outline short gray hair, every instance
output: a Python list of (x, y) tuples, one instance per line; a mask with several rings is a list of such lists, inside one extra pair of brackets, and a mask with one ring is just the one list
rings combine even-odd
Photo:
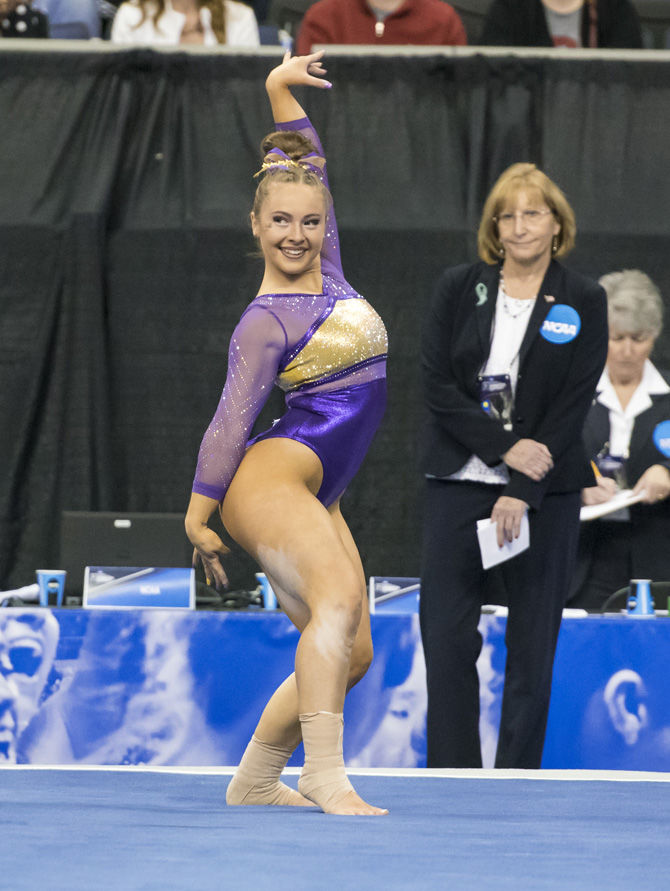
[(607, 295), (609, 326), (621, 334), (638, 335), (646, 335), (656, 339), (661, 332), (663, 325), (663, 304), (659, 290), (648, 276), (640, 270), (625, 270), (611, 273), (600, 278), (599, 282), (605, 290)]

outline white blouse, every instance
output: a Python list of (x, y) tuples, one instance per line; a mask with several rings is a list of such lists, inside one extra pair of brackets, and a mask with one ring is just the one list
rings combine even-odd
[[(179, 45), (186, 16), (175, 10), (169, 0), (165, 0), (165, 10), (156, 23), (152, 20), (152, 11), (150, 7), (147, 16), (141, 24), (142, 10), (137, 0), (130, 0), (121, 4), (117, 11), (112, 26), (111, 41), (115, 43), (135, 45)], [(258, 26), (254, 11), (249, 7), (234, 0), (222, 0), (225, 8), (226, 42), (227, 46), (260, 46)], [(218, 42), (211, 26), (211, 11), (203, 6), (200, 10), (200, 20), (202, 26), (205, 46), (216, 46)]]
[(642, 379), (624, 410), (608, 375), (607, 367), (603, 372), (597, 386), (597, 401), (609, 410), (610, 430), (609, 453), (615, 456), (628, 458), (630, 442), (636, 417), (652, 406), (651, 395), (660, 395), (670, 392), (670, 388), (663, 377), (650, 360), (646, 360), (643, 370)]
[[(492, 340), (489, 356), (482, 370), (482, 374), (506, 374), (510, 376), (513, 394), (515, 393), (518, 376), (520, 349), (536, 299), (520, 300), (507, 296), (500, 287), (497, 298)], [(451, 480), (468, 481), (498, 485), (508, 483), (510, 478), (507, 466), (502, 462), (492, 467), (488, 466), (476, 455), (472, 455), (461, 469), (447, 478)]]

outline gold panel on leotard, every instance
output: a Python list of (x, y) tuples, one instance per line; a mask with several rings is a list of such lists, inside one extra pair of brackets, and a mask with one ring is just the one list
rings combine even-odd
[(338, 299), (331, 313), (313, 334), (309, 341), (278, 377), (278, 383), (285, 391), (311, 383), (317, 383), (321, 380), (370, 359), (386, 354), (388, 345), (386, 330), (380, 317), (365, 299), (361, 298)]

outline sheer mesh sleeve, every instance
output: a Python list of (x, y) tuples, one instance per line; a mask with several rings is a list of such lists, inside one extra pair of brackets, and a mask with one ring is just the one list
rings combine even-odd
[(192, 492), (221, 501), (242, 459), (252, 426), (271, 391), (280, 361), (287, 345), (286, 331), (276, 315), (264, 306), (249, 306), (232, 334), (229, 350), (227, 378), (217, 410), (202, 440)]
[[(325, 234), (321, 255), (322, 271), (339, 279), (343, 278), (338, 231), (334, 210), (332, 204), (327, 214)], [(308, 118), (304, 117), (293, 121), (285, 122), (275, 122), (276, 130), (290, 130), (299, 132), (312, 142), (318, 154), (324, 161), (321, 171), (321, 178), (327, 188), (329, 188), (327, 169), (323, 147), (316, 131)]]

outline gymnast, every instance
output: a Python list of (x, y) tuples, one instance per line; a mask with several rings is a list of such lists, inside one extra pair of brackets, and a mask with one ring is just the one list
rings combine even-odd
[[(264, 256), (265, 268), (259, 292), (244, 312), (231, 338), (227, 376), (221, 400), (201, 444), (191, 499), (185, 520), (186, 530), (208, 578), (219, 587), (227, 583), (220, 557), (228, 550), (207, 522), (218, 505), (226, 531), (262, 566), (282, 608), (300, 632), (293, 673), (277, 688), (267, 705), (225, 795), (228, 805), (316, 805), (328, 814), (377, 815), (388, 813), (361, 800), (346, 776), (342, 746), (344, 694), (364, 675), (373, 657), (365, 578), (358, 551), (340, 510), (340, 498), (360, 466), (384, 412), (387, 339), (383, 322), (369, 304), (344, 279), (323, 151), (319, 138), (290, 88), (299, 84), (328, 88), (319, 52), (292, 59), (289, 52), (265, 81), (277, 130), (262, 141), (263, 160), (250, 223)], [(271, 428), (248, 441), (251, 428), (274, 382), (286, 392), (286, 412)], [(279, 781), (281, 772), (302, 738), (306, 759), (295, 791)]]

